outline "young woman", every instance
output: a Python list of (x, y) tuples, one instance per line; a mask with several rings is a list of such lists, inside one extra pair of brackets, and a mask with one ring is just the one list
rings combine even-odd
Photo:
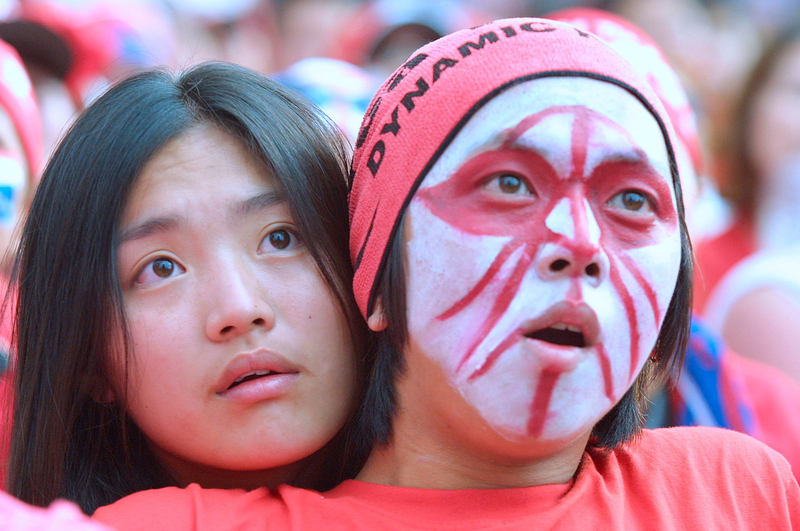
[(144, 72), (119, 84), (89, 107), (73, 126), (47, 166), (24, 230), (14, 276), (19, 285), (16, 342), (19, 355), (8, 491), (31, 505), (46, 505), (58, 497), (73, 500), (87, 513), (137, 490), (172, 485), (252, 488), (286, 483), (324, 489), (353, 474), (357, 463), (338, 459), (363, 375), (364, 329), (349, 288), (352, 272), (347, 252), (346, 150), (336, 130), (319, 112), (263, 76), (234, 65), (209, 62), (175, 78), (163, 71)]

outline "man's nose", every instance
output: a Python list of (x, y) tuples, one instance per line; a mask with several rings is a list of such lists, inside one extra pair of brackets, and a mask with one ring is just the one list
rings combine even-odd
[(539, 275), (543, 280), (553, 280), (564, 277), (586, 278), (592, 285), (597, 285), (607, 277), (609, 266), (608, 257), (600, 247), (600, 229), (589, 204), (585, 199), (577, 201), (564, 198), (556, 205), (545, 220), (545, 225), (556, 236), (543, 245), (536, 259), (536, 268)]

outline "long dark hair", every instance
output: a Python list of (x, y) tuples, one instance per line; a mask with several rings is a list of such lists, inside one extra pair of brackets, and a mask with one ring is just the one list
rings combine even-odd
[[(112, 88), (85, 111), (69, 131), (46, 168), (24, 229), (13, 278), (18, 285), (15, 343), (18, 356), (8, 491), (25, 502), (43, 506), (60, 497), (77, 502), (86, 513), (138, 490), (174, 485), (175, 481), (149, 450), (143, 434), (125, 413), (123, 398), (107, 405), (96, 398), (108, 384), (107, 359), (112, 338), (121, 336), (127, 359), (131, 358), (116, 259), (121, 216), (134, 183), (146, 163), (163, 145), (198, 123), (215, 124), (243, 142), (250, 152), (265, 163), (285, 197), (300, 232), (318, 268), (346, 315), (355, 347), (361, 356), (366, 340), (365, 326), (351, 295), (352, 270), (348, 254), (347, 149), (334, 125), (311, 104), (264, 76), (235, 65), (215, 62), (199, 65), (176, 77), (161, 69), (137, 74)], [(360, 456), (342, 462), (341, 455), (349, 440), (347, 428), (312, 460), (313, 467), (292, 483), (323, 490), (356, 473)]]

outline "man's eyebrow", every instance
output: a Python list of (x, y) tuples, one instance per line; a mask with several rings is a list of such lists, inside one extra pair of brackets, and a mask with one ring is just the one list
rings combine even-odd
[(124, 243), (130, 241), (140, 239), (159, 233), (167, 232), (173, 230), (185, 220), (180, 216), (172, 216), (170, 217), (162, 217), (152, 218), (125, 230), (120, 237), (120, 243)]
[(254, 213), (264, 210), (281, 203), (285, 202), (285, 197), (283, 193), (273, 190), (271, 190), (235, 204), (232, 208), (232, 217), (236, 219), (245, 218)]

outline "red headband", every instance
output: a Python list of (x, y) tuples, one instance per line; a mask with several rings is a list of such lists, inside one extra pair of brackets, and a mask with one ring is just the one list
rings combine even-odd
[[(365, 318), (373, 309), (376, 277), (384, 265), (388, 246), (398, 228), (407, 204), (430, 169), (471, 116), (489, 100), (516, 84), (541, 77), (560, 76), (583, 76), (611, 82), (628, 90), (650, 110), (664, 133), (669, 156), (674, 166), (674, 156), (670, 142), (673, 132), (660, 101), (651, 88), (625, 60), (601, 40), (568, 24), (541, 19), (521, 18), (503, 20), (448, 35), (421, 48), (383, 84), (371, 102), (356, 144), (353, 162), (353, 183), (350, 199), (351, 234), (350, 249), (355, 271), (354, 286), (355, 298)], [(678, 191), (677, 174), (672, 176)]]
[(19, 57), (13, 47), (0, 40), (0, 105), (9, 115), (21, 140), (28, 164), (30, 179), (38, 178), (41, 163), (43, 156), (42, 124), (32, 85), (27, 73)]

